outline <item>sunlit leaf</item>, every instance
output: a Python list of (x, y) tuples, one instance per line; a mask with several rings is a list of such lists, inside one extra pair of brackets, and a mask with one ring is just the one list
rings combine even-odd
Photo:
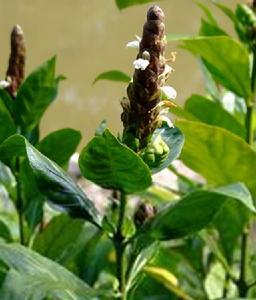
[(219, 103), (212, 101), (202, 96), (194, 94), (185, 102), (185, 111), (191, 114), (201, 121), (207, 124), (216, 126), (224, 128), (245, 139), (246, 134), (244, 126), (239, 122), (229, 113), (224, 109), (222, 107)]
[(50, 159), (54, 161), (59, 165), (63, 167), (67, 164), (71, 156), (75, 151), (81, 139), (81, 133), (76, 130), (68, 128), (63, 129), (52, 132), (43, 139), (39, 144), (37, 148), (42, 153)]
[(250, 96), (250, 72), (249, 55), (247, 50), (244, 45), (229, 37), (223, 36), (217, 36), (213, 37), (200, 37), (192, 39), (183, 40), (183, 47), (203, 59), (207, 68), (217, 82), (218, 82), (228, 89), (240, 96), (246, 99)]
[(15, 116), (18, 123), (21, 127), (24, 132), (31, 131), (39, 122), (42, 116), (49, 105), (55, 98), (57, 94), (58, 84), (63, 77), (55, 77), (55, 65), (56, 61), (55, 57), (54, 57), (43, 64), (37, 69), (30, 74), (23, 83), (18, 91), (18, 92), (14, 106)]
[(244, 182), (254, 197), (256, 194), (256, 182), (254, 177), (256, 166), (256, 152), (241, 138), (219, 127), (207, 125), (203, 123), (194, 122), (183, 120), (177, 120), (177, 125), (185, 135), (186, 139), (181, 156), (181, 158), (186, 165), (203, 176), (211, 183), (218, 185), (226, 185), (235, 182)]
[(252, 199), (250, 194), (244, 185), (238, 183), (210, 191), (204, 190), (195, 191), (183, 197), (175, 203), (173, 202), (163, 209), (151, 220), (145, 225), (146, 231), (157, 239), (161, 240), (165, 240), (179, 238), (200, 230), (212, 222), (224, 203), (230, 199), (234, 199), (240, 202), (251, 211), (256, 212)]
[(140, 157), (133, 151), (123, 144), (122, 144), (112, 135), (108, 129), (106, 129), (101, 136), (95, 136), (82, 151), (79, 158), (79, 164), (82, 174), (88, 179), (105, 188), (121, 190), (126, 193), (132, 193), (142, 191), (151, 185), (151, 177), (149, 169)]
[(145, 4), (145, 3), (154, 2), (153, 0), (116, 0), (116, 4), (119, 9), (123, 9), (134, 5)]
[(131, 77), (125, 73), (121, 71), (115, 70), (111, 70), (102, 73), (97, 76), (93, 82), (93, 84), (101, 80), (105, 80), (121, 82), (129, 83), (131, 79)]

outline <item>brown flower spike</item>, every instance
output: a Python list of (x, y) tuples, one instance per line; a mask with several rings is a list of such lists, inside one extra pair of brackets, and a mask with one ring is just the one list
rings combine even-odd
[(146, 62), (145, 66), (140, 68), (135, 66), (135, 70), (132, 81), (127, 88), (128, 99), (123, 99), (121, 103), (123, 110), (122, 117), (121, 117), (124, 127), (123, 142), (136, 151), (146, 146), (150, 137), (154, 131), (160, 124), (160, 118), (158, 117), (163, 103), (161, 103), (161, 89), (168, 77), (168, 76), (172, 69), (170, 66), (166, 65), (166, 60), (164, 56), (166, 43), (165, 38), (165, 28), (164, 21), (165, 17), (163, 12), (159, 6), (153, 6), (148, 10), (146, 23), (144, 25), (142, 38), (140, 42), (139, 51), (137, 58), (137, 62)]
[(9, 65), (6, 74), (6, 79), (10, 84), (6, 89), (13, 98), (17, 97), (16, 96), (17, 91), (21, 84), (24, 78), (25, 68), (25, 56), (26, 52), (24, 40), (24, 34), (22, 29), (19, 25), (15, 25), (12, 31), (11, 36), (11, 52), (9, 60)]

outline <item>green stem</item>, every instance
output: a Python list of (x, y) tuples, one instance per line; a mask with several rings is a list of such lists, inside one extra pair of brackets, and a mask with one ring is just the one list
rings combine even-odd
[(123, 235), (122, 230), (125, 217), (125, 214), (127, 202), (127, 198), (125, 194), (121, 192), (120, 202), (119, 213), (119, 217), (118, 221), (116, 234), (114, 236), (114, 242), (116, 253), (117, 261), (116, 270), (117, 278), (119, 282), (119, 291), (120, 295), (119, 300), (126, 300), (127, 295), (126, 294), (126, 289), (125, 268), (125, 249), (126, 247), (125, 238)]

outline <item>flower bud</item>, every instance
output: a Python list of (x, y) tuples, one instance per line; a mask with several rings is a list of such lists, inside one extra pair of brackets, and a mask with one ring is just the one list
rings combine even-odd
[(138, 207), (134, 215), (134, 220), (136, 227), (141, 227), (145, 222), (153, 217), (154, 217), (157, 212), (156, 207), (151, 204), (152, 203), (141, 203)]
[(25, 70), (25, 54), (26, 52), (24, 40), (24, 34), (22, 29), (19, 25), (15, 25), (13, 28), (11, 35), (11, 51), (9, 59), (9, 63), (8, 68), (6, 74), (6, 79), (10, 84), (6, 89), (13, 98), (15, 98), (18, 90), (24, 78)]

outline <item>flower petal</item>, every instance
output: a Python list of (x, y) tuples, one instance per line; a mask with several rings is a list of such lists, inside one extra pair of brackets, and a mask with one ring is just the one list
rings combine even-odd
[(145, 70), (149, 64), (149, 61), (145, 59), (140, 58), (136, 60), (133, 62), (133, 64), (136, 70), (137, 69)]
[(169, 86), (164, 86), (160, 88), (162, 91), (164, 95), (167, 99), (175, 99), (177, 95), (177, 93), (175, 89), (173, 87)]
[(0, 88), (5, 88), (9, 86), (10, 86), (10, 82), (9, 82), (5, 80), (0, 80)]
[(139, 49), (140, 43), (138, 40), (134, 40), (134, 41), (129, 42), (126, 44), (126, 48), (130, 48)]

